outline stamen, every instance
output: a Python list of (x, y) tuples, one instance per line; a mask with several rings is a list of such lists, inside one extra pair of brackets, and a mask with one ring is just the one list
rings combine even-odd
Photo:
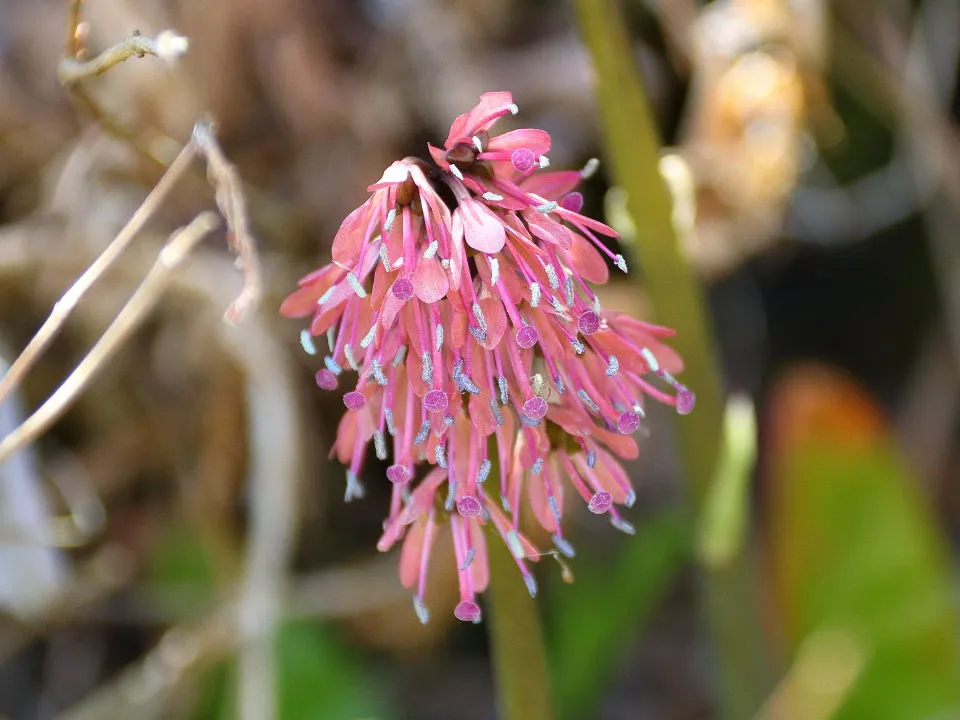
[(652, 352), (647, 348), (641, 348), (641, 355), (646, 362), (652, 372), (656, 373), (659, 372), (661, 367), (658, 361)]
[(537, 583), (535, 578), (532, 574), (524, 575), (524, 580), (529, 594), (531, 598), (535, 598), (537, 594)]
[(437, 445), (435, 448), (435, 459), (438, 465), (443, 469), (447, 469), (446, 454), (444, 445)]
[(324, 292), (317, 301), (317, 305), (320, 306), (324, 305), (329, 299), (332, 295), (336, 288), (336, 285), (333, 285)]
[(553, 534), (551, 538), (556, 548), (567, 558), (573, 558), (576, 554), (574, 548), (568, 541), (558, 534)]
[(587, 507), (590, 512), (598, 515), (606, 513), (611, 507), (613, 503), (612, 495), (608, 492), (604, 491), (599, 491), (592, 496)]
[(437, 240), (435, 240), (430, 243), (426, 249), (423, 254), (423, 258), (428, 260), (433, 258), (436, 254), (439, 248), (439, 244)]
[(536, 475), (540, 474), (543, 468), (544, 460), (542, 457), (538, 457), (531, 468), (531, 472)]
[(481, 307), (478, 303), (474, 303), (472, 307), (473, 312), (478, 324), (483, 331), (487, 332), (488, 328), (486, 320), (483, 312)]
[(336, 377), (332, 372), (324, 368), (317, 371), (315, 377), (316, 383), (321, 389), (329, 391), (335, 390), (338, 384)]
[(356, 474), (352, 471), (348, 470), (346, 474), (347, 482), (344, 499), (345, 502), (349, 502), (354, 499), (358, 499), (363, 497), (365, 493), (363, 486), (359, 481)]
[(541, 169), (544, 169), (550, 166), (550, 162), (548, 157), (544, 155), (541, 155), (538, 160), (538, 164)]
[(583, 207), (584, 201), (583, 195), (579, 192), (574, 191), (567, 194), (561, 199), (560, 203), (563, 208), (574, 213), (579, 213)]
[(421, 377), (424, 382), (428, 382), (432, 379), (433, 371), (432, 357), (429, 352), (422, 355), (422, 372)]
[[(550, 201), (540, 205), (535, 208), (538, 213), (545, 214), (555, 211), (559, 204), (555, 201)], [(547, 167), (541, 164), (540, 168), (541, 167)], [(540, 160), (544, 159), (542, 156)]]
[(371, 361), (371, 374), (379, 386), (384, 387), (388, 384), (387, 378), (382, 369), (382, 367), (378, 359), (374, 358)]
[(419, 596), (413, 596), (413, 604), (415, 612), (419, 620), (423, 624), (427, 624), (429, 620), (429, 612), (428, 610)]
[(574, 338), (571, 342), (571, 344), (577, 355), (582, 355), (585, 351), (585, 346), (578, 338)]
[(562, 517), (555, 497), (551, 495), (547, 499), (548, 505), (553, 516), (557, 524), (559, 525), (562, 519)]
[(487, 479), (490, 473), (492, 468), (492, 464), (489, 459), (485, 459), (482, 463), (478, 471), (476, 482), (480, 484), (484, 483)]
[(628, 269), (626, 261), (622, 254), (617, 254), (614, 259), (615, 264), (622, 272), (627, 273)]
[(470, 495), (465, 495), (456, 502), (457, 510), (460, 515), (467, 518), (474, 518), (479, 517), (482, 513), (482, 507), (478, 499)]
[(324, 363), (326, 367), (329, 371), (335, 375), (340, 375), (343, 371), (342, 367), (329, 355), (324, 357)]
[(300, 342), (303, 349), (308, 355), (312, 356), (316, 355), (317, 351), (316, 347), (309, 329), (302, 329), (300, 336)]
[(505, 420), (503, 415), (499, 407), (496, 402), (495, 398), (491, 396), (489, 404), (492, 412), (494, 416), (496, 423), (500, 426), (504, 425)]
[(326, 338), (328, 349), (333, 350), (335, 344), (335, 340), (334, 327), (332, 326), (326, 331)]
[(392, 208), (388, 211), (386, 219), (383, 225), (383, 231), (388, 232), (391, 228), (396, 217), (396, 208)]
[(472, 140), (478, 152), (483, 152), (483, 145), (481, 141), (477, 136), (472, 136)]
[(572, 276), (566, 276), (564, 285), (565, 295), (565, 300), (567, 305), (571, 307), (574, 303), (574, 289), (573, 280)]
[(531, 296), (531, 302), (530, 300), (531, 307), (538, 307), (541, 297), (541, 288), (537, 282), (532, 282), (530, 286)]
[(411, 299), (415, 295), (413, 282), (408, 278), (404, 277), (400, 277), (392, 284), (391, 291), (396, 298), (402, 302), (405, 302)]
[(453, 175), (459, 180), (463, 180), (463, 174), (455, 164), (450, 164), (450, 170)]
[(525, 325), (517, 331), (515, 338), (518, 346), (525, 349), (532, 348), (539, 340), (539, 333), (534, 325)]
[(552, 263), (545, 263), (543, 267), (547, 275), (551, 289), (555, 290), (559, 289), (559, 278), (555, 268)]
[(536, 158), (533, 152), (526, 148), (518, 148), (511, 153), (511, 163), (517, 171), (524, 173), (532, 169), (536, 162)]
[(637, 496), (635, 491), (631, 490), (625, 499), (624, 504), (627, 508), (632, 508), (636, 501)]
[(389, 260), (388, 250), (385, 244), (381, 244), (379, 251), (379, 256), (381, 260), (384, 271), (388, 273), (391, 272), (391, 268)]
[(519, 537), (516, 531), (511, 530), (507, 534), (506, 539), (508, 548), (515, 558), (520, 559), (525, 557), (524, 549), (519, 539)]
[(498, 376), (497, 380), (499, 388), (500, 396), (500, 400), (502, 405), (507, 405), (509, 401), (509, 396), (507, 380), (505, 376)]
[(611, 519), (611, 524), (617, 529), (627, 534), (632, 535), (636, 533), (635, 527), (630, 523), (618, 517)]
[(558, 375), (554, 377), (554, 382), (559, 394), (565, 394), (565, 384), (562, 377)]
[(599, 297), (595, 295), (593, 298), (592, 303), (593, 307), (593, 311), (599, 315), (601, 311), (601, 306)]
[(407, 345), (401, 345), (398, 349), (393, 359), (392, 364), (395, 367), (397, 367), (404, 362), (406, 356), (407, 350)]
[(483, 193), (482, 197), (487, 200), (493, 202), (499, 202), (504, 200), (504, 196), (499, 194), (487, 191)]
[(384, 408), (384, 415), (386, 426), (388, 431), (391, 436), (395, 436), (397, 431), (395, 424), (393, 412), (391, 408)]
[(448, 490), (444, 505), (444, 509), (449, 512), (452, 511), (455, 503), (456, 495), (456, 482), (451, 480), (448, 484)]
[(347, 274), (347, 279), (348, 283), (358, 298), (362, 299), (366, 298), (367, 294), (365, 290), (360, 283), (357, 277), (352, 271)]
[(400, 464), (395, 464), (388, 467), (386, 471), (387, 479), (392, 483), (399, 485), (403, 485), (408, 482), (412, 477), (412, 471), (407, 467)]
[(429, 421), (424, 420), (415, 438), (414, 442), (414, 446), (418, 446), (424, 443), (427, 438), (430, 429), (430, 425)]
[(494, 286), (496, 285), (499, 279), (500, 268), (499, 267), (499, 261), (496, 257), (488, 256), (491, 272), (491, 285)]
[(608, 367), (606, 371), (606, 375), (610, 377), (616, 376), (619, 371), (619, 362), (615, 355), (610, 355)]
[(506, 106), (512, 115), (517, 115), (519, 111), (519, 110), (518, 106), (514, 103), (510, 103), (510, 104)]
[(370, 328), (366, 335), (361, 339), (360, 344), (361, 348), (365, 349), (373, 342), (375, 335), (377, 326), (375, 322)]
[(381, 430), (378, 429), (374, 431), (374, 440), (376, 456), (378, 459), (382, 461), (387, 459), (387, 450), (384, 435)]
[(346, 407), (351, 410), (358, 410), (364, 406), (366, 402), (366, 398), (360, 391), (353, 391), (346, 393), (343, 397), (343, 402)]
[(598, 168), (600, 163), (597, 158), (590, 158), (580, 172), (581, 177), (584, 179), (588, 179), (593, 176)]
[(588, 450), (586, 457), (586, 463), (589, 469), (594, 469), (596, 462), (596, 452), (593, 450)]
[(580, 389), (577, 391), (577, 395), (581, 400), (590, 410), (596, 413), (600, 413), (600, 408), (589, 395), (585, 389)]
[(459, 568), (460, 572), (461, 571), (467, 570), (472, 563), (475, 557), (475, 548), (469, 548), (463, 563)]
[(359, 372), (360, 368), (353, 351), (351, 344), (346, 343), (343, 348), (344, 355), (347, 361), (350, 366), (354, 371)]
[(473, 337), (481, 344), (485, 343), (487, 340), (487, 333), (475, 326), (469, 324), (468, 330)]
[(437, 352), (440, 352), (443, 344), (444, 336), (444, 330), (443, 326), (438, 324), (435, 328), (435, 347)]

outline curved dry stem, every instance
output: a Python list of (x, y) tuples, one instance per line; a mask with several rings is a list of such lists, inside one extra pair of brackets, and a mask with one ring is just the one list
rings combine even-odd
[(133, 333), (153, 308), (169, 282), (169, 276), (203, 237), (216, 228), (220, 221), (214, 213), (208, 212), (200, 215), (185, 228), (174, 234), (169, 242), (162, 250), (154, 266), (143, 282), (98, 341), (70, 375), (46, 401), (15, 430), (0, 441), (0, 463), (12, 453), (38, 437), (54, 423), (89, 384), (104, 365)]

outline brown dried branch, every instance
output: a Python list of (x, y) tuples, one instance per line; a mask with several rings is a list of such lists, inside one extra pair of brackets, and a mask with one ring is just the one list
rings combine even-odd
[(196, 244), (220, 223), (214, 213), (204, 212), (186, 227), (176, 232), (161, 252), (153, 268), (95, 345), (70, 375), (44, 403), (15, 430), (0, 441), (0, 463), (12, 453), (38, 437), (56, 421), (139, 326), (156, 304), (168, 284), (170, 275), (191, 251)]
[(135, 31), (124, 41), (115, 45), (89, 61), (79, 61), (72, 57), (62, 57), (58, 69), (58, 77), (62, 85), (72, 85), (101, 74), (132, 57), (142, 58), (146, 55), (153, 55), (169, 63), (174, 61), (188, 49), (188, 39), (170, 30), (165, 30), (159, 34), (155, 40), (141, 35), (139, 31)]
[(262, 273), (253, 238), (250, 231), (246, 204), (241, 181), (233, 165), (227, 161), (215, 137), (212, 124), (208, 119), (197, 123), (193, 131), (191, 143), (207, 160), (209, 182), (214, 186), (217, 205), (226, 221), (228, 230), (228, 243), (237, 256), (244, 275), (244, 287), (240, 295), (231, 304), (225, 314), (227, 322), (236, 323), (256, 304), (262, 292)]

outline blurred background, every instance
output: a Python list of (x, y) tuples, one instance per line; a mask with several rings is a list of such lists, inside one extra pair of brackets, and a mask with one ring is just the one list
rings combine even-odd
[[(396, 557), (375, 552), (389, 495), (373, 462), (365, 500), (343, 505), (343, 469), (326, 458), (343, 403), (314, 386), (315, 361), (299, 348), (300, 324), (278, 318), (275, 309), (301, 276), (326, 262), (337, 226), (390, 162), (444, 140), (450, 121), (488, 90), (511, 90), (523, 125), (551, 132), (553, 167), (578, 168), (607, 152), (595, 100), (593, 68), (572, 3), (543, 0), (0, 0), (0, 376), (6, 371), (64, 292), (126, 224), (203, 116), (214, 117), (222, 149), (241, 177), (263, 270), (262, 305), (234, 327), (221, 319), (243, 282), (221, 232), (207, 239), (171, 276), (153, 312), (49, 432), (0, 463), (0, 715), (10, 718), (254, 718), (242, 705), (276, 677), (277, 718), (494, 718), (497, 705), (484, 625), (463, 625), (444, 611), (457, 595), (453, 560), (432, 563), (432, 622), (421, 626), (396, 576)], [(660, 161), (683, 254), (702, 286), (718, 350), (712, 359), (732, 400), (724, 414), (724, 448), (703, 500), (692, 501), (674, 419), (656, 411), (632, 474), (640, 499), (628, 516), (638, 535), (623, 536), (584, 512), (571, 512), (569, 533), (579, 550), (568, 585), (556, 563), (539, 563), (540, 609), (559, 718), (960, 719), (958, 596), (960, 524), (960, 265), (959, 4), (954, 0), (714, 0), (626, 0), (615, 23), (625, 31), (665, 148)], [(139, 286), (169, 234), (216, 201), (199, 161), (170, 193), (129, 249), (81, 301), (50, 348), (0, 407), (0, 436), (6, 436), (59, 387)], [(189, 38), (189, 51), (174, 63), (138, 57), (70, 87), (60, 86), (57, 68), (71, 42), (88, 59), (138, 31), (151, 39), (169, 28)], [(616, 225), (642, 268), (624, 198), (604, 164), (585, 187), (587, 213)], [(619, 275), (602, 292), (603, 305), (648, 314), (642, 272)], [(246, 632), (276, 628), (275, 653), (240, 652), (231, 613), (238, 605)]]

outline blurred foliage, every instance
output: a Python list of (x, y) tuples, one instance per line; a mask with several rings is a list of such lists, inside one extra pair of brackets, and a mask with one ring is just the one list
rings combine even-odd
[[(370, 669), (341, 641), (327, 624), (313, 620), (284, 621), (276, 636), (278, 697), (279, 709), (276, 720), (303, 720), (319, 718), (342, 720), (372, 717), (388, 720), (393, 717), (383, 706)], [(180, 604), (201, 609), (212, 600), (217, 569), (205, 543), (190, 527), (174, 524), (157, 544), (150, 565), (150, 579), (157, 589), (169, 588), (174, 590)], [(227, 660), (208, 671), (200, 681), (200, 696), (192, 716), (197, 720), (224, 720), (237, 717), (234, 661)]]
[[(945, 544), (917, 482), (898, 453), (877, 407), (850, 381), (822, 369), (797, 370), (782, 381), (771, 399), (776, 452), (772, 475), (770, 528), (771, 558), (778, 607), (791, 649), (795, 652), (815, 632), (827, 629), (845, 633), (865, 657), (865, 668), (835, 717), (839, 720), (912, 720), (953, 717), (960, 713), (960, 663), (955, 602)], [(804, 717), (802, 705), (793, 708), (794, 717)]]
[(644, 520), (640, 525), (636, 536), (629, 539), (610, 564), (588, 550), (578, 558), (575, 583), (558, 593), (549, 620), (553, 630), (548, 646), (553, 660), (552, 675), (557, 704), (565, 718), (587, 718), (597, 706), (612, 673), (620, 662), (625, 640), (642, 631), (661, 602), (681, 569), (690, 561), (692, 553), (692, 534), (689, 513), (681, 508), (670, 508)]

